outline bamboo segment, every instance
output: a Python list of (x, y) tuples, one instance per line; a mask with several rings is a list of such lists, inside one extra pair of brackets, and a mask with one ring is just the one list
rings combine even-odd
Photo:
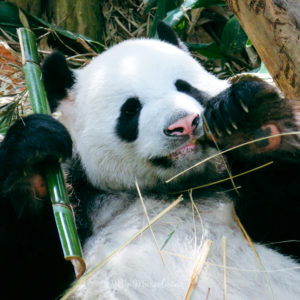
[[(73, 212), (68, 198), (62, 171), (59, 162), (45, 165), (47, 185), (53, 208), (54, 215), (65, 259), (71, 261), (74, 267), (76, 277), (79, 278), (85, 271), (85, 263), (82, 257), (82, 251), (74, 220)], [(51, 113), (46, 94), (42, 80), (42, 75), (39, 64), (39, 59), (34, 34), (29, 30), (24, 28), (20, 28), (17, 30), (21, 48), (23, 67), (32, 107), (34, 113), (50, 114)]]
[(80, 244), (78, 236), (70, 203), (67, 194), (64, 182), (63, 174), (59, 163), (50, 164), (46, 165), (46, 179), (48, 187), (49, 193), (52, 203), (54, 215), (60, 239), (61, 244), (63, 249), (65, 259), (71, 261), (74, 267), (76, 275), (79, 278), (85, 271), (85, 264), (82, 258), (82, 253)]
[[(32, 63), (27, 62), (23, 67), (24, 72), (29, 93), (31, 105), (34, 112), (35, 113), (40, 113), (47, 114), (50, 112), (50, 108), (48, 103), (47, 101), (46, 94), (41, 78), (42, 78), (42, 74), (39, 65)], [(28, 82), (35, 82), (38, 84), (34, 85), (29, 85)]]

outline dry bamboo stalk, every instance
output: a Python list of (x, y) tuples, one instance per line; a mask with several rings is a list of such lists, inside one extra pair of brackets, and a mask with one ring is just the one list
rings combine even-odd
[(196, 286), (201, 272), (204, 267), (206, 260), (208, 256), (209, 252), (211, 248), (212, 242), (211, 240), (206, 240), (204, 244), (201, 249), (201, 252), (196, 262), (191, 278), (191, 282), (189, 286), (188, 290), (185, 297), (185, 300), (190, 300), (193, 292)]

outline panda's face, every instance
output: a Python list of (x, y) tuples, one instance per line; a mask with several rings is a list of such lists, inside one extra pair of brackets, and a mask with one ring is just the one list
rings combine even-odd
[(151, 187), (190, 166), (203, 158), (205, 150), (201, 143), (197, 142), (203, 135), (203, 126), (202, 113), (207, 99), (223, 90), (228, 84), (207, 73), (189, 54), (176, 47), (160, 41), (150, 40), (130, 40), (122, 43), (108, 50), (96, 58), (85, 68), (77, 72), (75, 85), (70, 92), (69, 99), (75, 100), (75, 104), (71, 102), (72, 110), (64, 100), (59, 109), (63, 114), (62, 120), (70, 130), (83, 165), (92, 184), (103, 189), (116, 189), (133, 188), (136, 179), (142, 187)]

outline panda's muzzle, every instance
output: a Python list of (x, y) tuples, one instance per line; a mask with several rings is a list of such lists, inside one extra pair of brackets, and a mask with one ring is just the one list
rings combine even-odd
[(203, 129), (203, 125), (201, 121), (201, 116), (197, 113), (190, 114), (186, 114), (182, 115), (174, 122), (174, 118), (167, 127), (163, 130), (165, 136), (170, 139), (170, 148), (175, 149), (167, 155), (162, 157), (156, 157), (149, 160), (153, 163), (158, 166), (167, 168), (172, 166), (174, 161), (181, 160), (187, 155), (191, 154), (195, 152), (198, 146), (198, 140), (202, 137), (204, 133)]
[(163, 131), (166, 136), (171, 137), (188, 136), (191, 138), (195, 137), (195, 135), (199, 135), (200, 134), (195, 132), (197, 131), (200, 121), (200, 117), (199, 114), (195, 113), (191, 114), (189, 114), (179, 119), (173, 123), (169, 125)]

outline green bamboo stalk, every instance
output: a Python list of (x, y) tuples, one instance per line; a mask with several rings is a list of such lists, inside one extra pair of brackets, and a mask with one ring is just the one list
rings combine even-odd
[[(85, 263), (82, 257), (82, 251), (75, 224), (72, 209), (68, 198), (62, 171), (60, 164), (58, 163), (47, 164), (45, 167), (46, 171), (46, 180), (52, 204), (55, 219), (65, 259), (71, 261), (74, 267), (74, 268), (77, 279), (85, 272)], [(51, 114), (50, 108), (47, 99), (46, 94), (42, 80), (42, 75), (39, 63), (39, 58), (34, 34), (29, 29), (19, 28), (17, 31), (21, 48), (23, 67), (32, 107), (34, 113)]]

